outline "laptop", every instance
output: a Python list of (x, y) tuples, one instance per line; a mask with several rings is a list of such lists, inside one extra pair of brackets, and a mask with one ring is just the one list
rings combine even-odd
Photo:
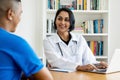
[(108, 73), (119, 72), (120, 70), (120, 49), (116, 49), (114, 53), (110, 62), (110, 64), (109, 64), (107, 69), (101, 69), (90, 71), (91, 72), (100, 73), (104, 73), (104, 74)]

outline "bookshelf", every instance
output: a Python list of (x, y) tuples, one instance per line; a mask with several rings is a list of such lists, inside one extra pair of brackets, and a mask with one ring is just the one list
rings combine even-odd
[[(74, 14), (75, 18), (75, 31), (74, 29), (73, 33), (78, 34), (82, 34), (86, 40), (87, 41), (96, 41), (98, 43), (97, 46), (101, 45), (99, 42), (102, 41), (103, 43), (102, 42), (102, 52), (97, 55), (95, 54), (97, 60), (101, 60), (108, 61), (108, 52), (109, 44), (108, 46), (109, 38), (108, 40), (109, 36), (109, 24), (108, 26), (109, 20), (109, 12), (108, 8), (109, 4), (108, 0), (67, 0), (69, 1), (67, 2), (71, 1), (75, 1), (77, 3), (73, 5), (77, 6), (73, 9), (72, 10)], [(65, 1), (63, 0), (45, 0), (46, 6), (46, 16), (45, 18), (46, 26), (44, 30), (44, 34), (46, 38), (46, 36), (54, 35), (55, 31), (52, 29), (53, 25), (53, 23), (56, 11), (60, 6), (61, 8), (61, 5), (59, 5), (64, 3), (59, 1)], [(103, 20), (102, 25), (102, 29), (101, 29), (96, 32), (95, 31), (94, 27), (95, 25), (95, 19), (96, 21)], [(92, 22), (92, 30), (90, 29), (91, 32), (85, 32), (82, 26), (82, 29), (81, 27), (83, 23), (84, 22), (89, 22), (89, 24), (87, 23), (87, 30), (88, 30), (91, 24), (90, 21)], [(98, 23), (97, 24), (97, 28), (99, 28), (98, 25), (102, 22)], [(52, 6), (52, 8), (50, 7), (50, 3)], [(54, 2), (49, 3), (51, 2), (49, 1), (53, 1)], [(82, 3), (78, 2), (81, 1), (82, 1)], [(97, 48), (100, 50), (99, 47)], [(64, 4), (66, 5), (65, 2)], [(98, 52), (99, 52), (99, 51), (95, 51)], [(64, 0), (66, 1), (68, 1), (66, 0)], [(94, 46), (93, 48), (95, 48)]]

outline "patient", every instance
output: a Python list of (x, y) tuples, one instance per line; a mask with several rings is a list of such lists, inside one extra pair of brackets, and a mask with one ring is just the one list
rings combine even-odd
[(36, 54), (27, 42), (22, 38), (16, 35), (11, 33), (15, 31), (17, 26), (20, 21), (20, 18), (22, 13), (22, 9), (21, 0), (0, 0), (0, 80), (20, 80), (21, 78), (22, 73), (24, 73), (26, 77), (28, 77), (33, 76), (31, 77), (35, 80), (53, 80), (52, 76), (48, 70), (43, 64), (37, 56)]
[[(73, 33), (70, 31), (74, 30), (75, 21), (74, 16), (74, 15), (70, 9), (66, 8), (62, 8), (57, 11), (54, 21), (54, 28), (56, 29), (57, 33), (55, 35), (47, 37), (44, 41), (44, 49), (47, 60), (51, 67), (56, 67), (62, 69), (74, 70), (81, 71), (89, 71), (98, 68), (107, 68), (107, 64), (104, 62), (102, 62), (98, 63), (95, 58), (95, 57), (88, 46), (86, 42), (86, 41), (83, 36), (79, 34), (79, 35)], [(93, 66), (93, 64), (95, 64), (97, 63), (100, 65), (98, 66)]]

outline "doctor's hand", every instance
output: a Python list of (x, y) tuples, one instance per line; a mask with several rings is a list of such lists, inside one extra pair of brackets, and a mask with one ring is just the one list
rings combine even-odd
[(79, 64), (76, 69), (78, 71), (91, 71), (95, 69), (97, 70), (98, 68), (95, 66), (91, 64), (88, 64), (86, 65), (81, 66)]
[(100, 63), (96, 64), (94, 64), (97, 68), (102, 69), (104, 69), (108, 67), (108, 64), (106, 62), (102, 61)]

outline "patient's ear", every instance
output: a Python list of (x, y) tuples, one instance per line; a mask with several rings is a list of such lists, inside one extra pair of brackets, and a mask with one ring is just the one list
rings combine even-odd
[(13, 14), (14, 14), (12, 10), (13, 9), (8, 9), (7, 14), (7, 19), (11, 21), (13, 18)]

